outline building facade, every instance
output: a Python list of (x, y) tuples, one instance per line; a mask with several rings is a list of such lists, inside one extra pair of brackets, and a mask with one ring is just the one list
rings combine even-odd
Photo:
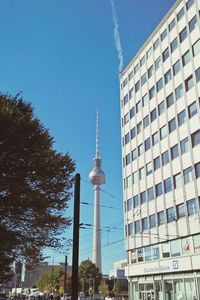
[(138, 52), (122, 72), (120, 84), (121, 120), (123, 167), (123, 180), (126, 247), (128, 263), (126, 272), (129, 282), (129, 293), (130, 299), (156, 299), (161, 300), (200, 299), (200, 12), (200, 0), (176, 0), (173, 6)]

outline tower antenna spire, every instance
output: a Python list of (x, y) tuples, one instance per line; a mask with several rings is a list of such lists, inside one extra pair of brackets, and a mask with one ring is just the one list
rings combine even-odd
[(96, 158), (99, 158), (99, 113), (97, 109), (96, 114)]

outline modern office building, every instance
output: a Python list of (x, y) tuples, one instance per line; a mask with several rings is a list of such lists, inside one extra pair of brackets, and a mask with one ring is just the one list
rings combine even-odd
[(173, 6), (141, 48), (122, 72), (120, 86), (122, 133), (123, 174), (124, 204), (126, 245), (128, 263), (126, 272), (129, 282), (129, 293), (130, 299), (200, 299), (200, 135), (200, 0), (176, 0)]

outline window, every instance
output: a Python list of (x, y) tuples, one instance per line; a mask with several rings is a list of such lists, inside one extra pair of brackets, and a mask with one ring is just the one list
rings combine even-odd
[(141, 204), (144, 204), (146, 201), (146, 191), (145, 191), (141, 193), (140, 196), (141, 200)]
[(151, 187), (147, 189), (147, 191), (148, 201), (152, 201), (154, 198), (154, 192), (153, 187)]
[(167, 29), (165, 29), (161, 34), (161, 41), (163, 41), (167, 35)]
[(192, 182), (193, 178), (192, 171), (192, 167), (190, 167), (184, 170), (183, 169), (184, 183), (185, 184)]
[(169, 163), (169, 154), (168, 150), (166, 151), (162, 154), (162, 164), (163, 166)]
[(145, 151), (148, 151), (151, 147), (151, 142), (150, 138), (149, 138), (145, 140)]
[(177, 212), (177, 219), (179, 219), (185, 217), (185, 212), (184, 203), (182, 203), (176, 206)]
[(148, 97), (146, 93), (142, 98), (142, 102), (143, 108), (148, 102)]
[(185, 81), (185, 85), (186, 91), (189, 91), (194, 85), (193, 76), (192, 75), (188, 77)]
[(129, 138), (129, 134), (128, 132), (125, 136), (125, 144), (127, 144), (128, 143), (130, 139)]
[(177, 102), (183, 95), (183, 87), (181, 83), (175, 90), (175, 94), (176, 100)]
[(179, 21), (184, 15), (184, 7), (178, 12), (177, 17), (177, 21)]
[(186, 7), (188, 11), (190, 7), (194, 4), (194, 0), (189, 0), (186, 2)]
[(134, 74), (136, 74), (139, 69), (139, 62), (134, 68)]
[(169, 56), (169, 50), (170, 49), (166, 48), (163, 53), (162, 55), (163, 61), (164, 63), (166, 61)]
[(163, 100), (158, 106), (158, 110), (159, 116), (165, 111), (165, 104)]
[(155, 94), (155, 86), (153, 86), (149, 91), (149, 99), (151, 100)]
[(173, 53), (176, 49), (178, 46), (178, 40), (176, 37), (170, 44), (171, 53)]
[(179, 126), (183, 125), (186, 121), (186, 111), (184, 110), (178, 114), (178, 126)]
[(158, 226), (163, 225), (161, 224), (165, 224), (165, 215), (164, 211), (160, 211), (160, 213), (159, 211), (157, 215), (158, 217)]
[(172, 206), (170, 209), (169, 207), (166, 211), (167, 215), (167, 223), (173, 222), (175, 220), (174, 215), (174, 210)]
[(149, 115), (148, 115), (144, 118), (143, 123), (144, 128), (147, 128), (145, 127), (149, 126)]
[(146, 246), (145, 248), (144, 246), (145, 260), (146, 261), (151, 261), (152, 259), (152, 254), (151, 247), (150, 246)]
[(152, 47), (150, 47), (147, 52), (146, 56), (148, 57), (146, 58), (150, 58), (152, 54)]
[(171, 70), (169, 70), (165, 73), (164, 77), (165, 83), (166, 84), (170, 81), (172, 77), (171, 74)]
[(132, 98), (134, 90), (132, 87), (129, 92), (129, 100)]
[(132, 119), (135, 115), (135, 107), (132, 107), (130, 110), (130, 119)]
[(146, 82), (147, 78), (146, 77), (146, 72), (141, 78), (141, 85), (143, 86)]
[(159, 66), (160, 68), (161, 62), (161, 57), (160, 56), (156, 59), (155, 64), (155, 70), (158, 70)]
[(159, 45), (159, 37), (154, 43), (153, 46), (154, 51)]
[(157, 93), (163, 88), (163, 84), (162, 77), (156, 84)]
[(154, 161), (154, 171), (155, 171), (160, 168), (160, 157), (159, 156), (155, 158)]
[(175, 17), (169, 24), (168, 26), (169, 32), (175, 27)]
[(130, 162), (130, 152), (127, 156), (126, 154), (126, 167)]
[(137, 150), (135, 149), (131, 151), (131, 156), (133, 162), (137, 157)]
[(133, 71), (131, 71), (128, 76), (129, 82), (133, 77)]
[(174, 189), (179, 188), (183, 187), (182, 186), (182, 176), (180, 172), (176, 174), (173, 176), (173, 179)]
[(139, 90), (140, 86), (140, 81), (137, 81), (135, 85), (135, 92), (136, 94)]
[(190, 147), (189, 140), (187, 136), (185, 139), (184, 139), (180, 142), (181, 150), (181, 154), (183, 154), (189, 151)]
[(152, 136), (152, 143), (154, 146), (157, 142), (158, 144), (159, 139), (159, 135), (158, 132), (155, 132)]
[(139, 122), (137, 125), (137, 134), (139, 134), (142, 130), (142, 122)]
[(197, 16), (195, 15), (191, 20), (189, 23), (189, 31), (192, 32), (195, 28), (197, 25)]
[(166, 137), (168, 133), (167, 130), (167, 126), (166, 125), (164, 126), (160, 129), (160, 138), (161, 140), (165, 138)]
[(123, 82), (123, 87), (125, 87), (126, 86), (128, 81), (126, 77), (125, 80)]
[(137, 183), (138, 181), (138, 175), (137, 171), (133, 173), (132, 176), (133, 184)]
[(168, 122), (169, 132), (169, 133), (173, 132), (176, 128), (176, 120), (174, 117), (172, 120)]
[(162, 243), (162, 252), (163, 258), (171, 257), (170, 256), (170, 247), (169, 242), (166, 242)]
[(129, 223), (131, 224), (128, 224), (128, 236), (132, 236), (133, 232), (133, 223)]
[(131, 176), (127, 176), (126, 179), (126, 188), (130, 187), (131, 185)]
[(170, 240), (171, 255), (172, 257), (179, 256), (180, 256), (180, 247), (179, 243), (180, 244), (179, 240), (172, 240), (171, 242)]
[(131, 129), (131, 139), (135, 138), (136, 134), (136, 128), (135, 127)]
[(152, 162), (148, 162), (150, 163), (146, 164), (146, 174), (147, 176), (151, 174), (153, 170), (152, 167)]
[(189, 119), (190, 118), (192, 118), (196, 113), (197, 115), (197, 108), (196, 101), (192, 103), (188, 108)]
[(143, 248), (139, 248), (138, 250), (137, 248), (137, 252), (138, 262), (144, 261), (144, 257)]
[(178, 60), (173, 66), (173, 75), (175, 76), (180, 70), (180, 60)]
[(182, 57), (182, 62), (184, 67), (190, 60), (190, 51), (188, 50)]
[(194, 252), (196, 253), (200, 253), (200, 235), (196, 235), (193, 237), (194, 245)]
[(149, 222), (150, 228), (152, 228), (156, 227), (156, 215), (154, 214), (152, 215), (150, 215), (149, 218)]
[(158, 196), (162, 195), (163, 192), (162, 187), (162, 183), (158, 183), (158, 185), (157, 183), (155, 187), (156, 193), (156, 197), (160, 197)]
[(130, 211), (132, 210), (132, 198), (131, 198), (127, 200), (127, 210)]
[(138, 156), (139, 156), (144, 153), (144, 145), (142, 144), (141, 143), (138, 147)]
[(179, 156), (178, 144), (177, 144), (171, 148), (171, 160), (173, 160), (177, 157)]
[(196, 81), (199, 82), (200, 80), (200, 68), (198, 68), (195, 72), (196, 77)]
[(145, 56), (143, 56), (140, 61), (140, 66), (143, 66), (145, 62)]
[(148, 70), (148, 78), (150, 78), (153, 74), (153, 64)]
[(168, 109), (172, 104), (173, 106), (174, 101), (173, 94), (172, 92), (169, 96), (168, 95), (166, 99), (167, 107)]
[(142, 219), (142, 231), (149, 229), (148, 228), (148, 221), (147, 217), (146, 217)]
[(139, 206), (139, 196), (137, 195), (133, 197), (133, 204), (134, 208), (140, 207)]
[(186, 39), (187, 35), (187, 28), (186, 27), (180, 32), (179, 36), (180, 42), (181, 43)]
[(127, 113), (124, 117), (124, 123), (127, 124), (129, 120), (129, 114)]
[(167, 178), (169, 179), (164, 180), (164, 192), (167, 193), (171, 191), (172, 189), (171, 178)]
[(134, 225), (135, 223), (135, 234), (140, 233), (140, 220), (136, 221), (135, 221)]
[(124, 104), (125, 106), (128, 102), (128, 95), (127, 93), (124, 97)]
[(193, 55), (194, 56), (196, 56), (200, 51), (200, 39), (199, 40), (198, 39), (192, 47)]
[(191, 198), (188, 202), (187, 200), (187, 206), (188, 216), (190, 216), (197, 213), (196, 200), (194, 197), (192, 200)]
[(153, 122), (157, 117), (157, 111), (155, 107), (154, 111), (153, 109), (150, 114), (151, 118), (151, 122)]
[(191, 135), (192, 139), (192, 147), (194, 147), (199, 144), (200, 144), (200, 130), (198, 130)]

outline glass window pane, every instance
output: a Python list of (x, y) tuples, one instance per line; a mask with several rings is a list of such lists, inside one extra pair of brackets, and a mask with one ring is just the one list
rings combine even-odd
[(197, 112), (197, 108), (196, 101), (192, 103), (188, 108), (188, 110), (189, 118), (192, 118)]
[(197, 25), (197, 16), (195, 15), (189, 23), (189, 31), (192, 32), (195, 28)]
[(192, 169), (192, 167), (190, 167), (188, 168), (184, 170), (183, 169), (184, 180), (184, 184), (186, 184), (192, 182), (193, 178)]
[(184, 203), (180, 203), (182, 204), (178, 204), (176, 208), (177, 208), (177, 219), (179, 219), (185, 217), (185, 212)]
[(182, 253), (183, 255), (188, 254), (190, 254), (191, 247), (189, 238), (187, 237), (188, 238), (183, 238), (181, 241)]
[(196, 199), (194, 198), (192, 199), (188, 201), (187, 200), (187, 205), (188, 215), (190, 216), (197, 213)]
[(164, 211), (160, 211), (159, 213), (158, 211), (158, 224), (159, 226), (163, 224), (165, 224), (165, 215)]
[(194, 247), (194, 252), (196, 253), (200, 253), (200, 235), (198, 235), (200, 234), (196, 235), (193, 237)]
[(180, 32), (179, 36), (180, 42), (181, 43), (186, 39), (187, 35), (187, 28), (186, 27)]
[(190, 145), (188, 137), (187, 137), (180, 142), (181, 150), (181, 154), (183, 154), (189, 151), (190, 149)]
[(199, 144), (200, 144), (200, 130), (198, 130), (192, 134), (192, 147), (194, 147)]
[(184, 110), (178, 114), (178, 124), (179, 126), (183, 125), (186, 121), (186, 111)]
[(171, 148), (171, 159), (173, 160), (179, 156), (178, 144), (177, 144)]
[(175, 219), (174, 214), (174, 210), (172, 206), (171, 208), (169, 208), (166, 210), (167, 214), (167, 222), (169, 223), (174, 221)]
[(200, 38), (199, 41), (198, 39), (192, 47), (193, 52), (193, 56), (196, 56), (200, 51)]
[(150, 201), (154, 199), (154, 192), (153, 187), (149, 188), (147, 190), (148, 201)]
[(172, 257), (176, 256), (180, 256), (180, 240), (172, 240), (174, 241), (170, 241), (171, 255)]

